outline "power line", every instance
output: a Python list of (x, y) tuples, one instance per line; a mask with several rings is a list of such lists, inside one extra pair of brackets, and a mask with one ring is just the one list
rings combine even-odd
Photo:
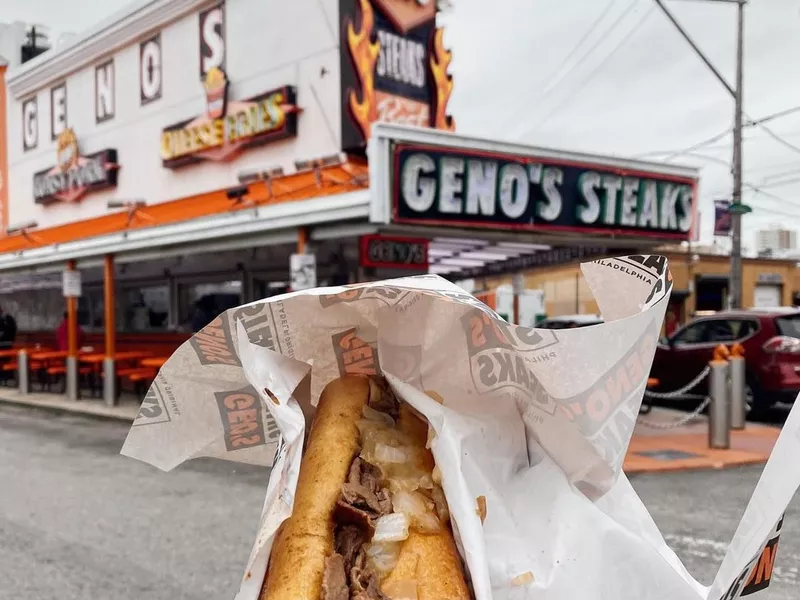
[[(612, 7), (619, 0), (610, 0), (602, 11), (559, 65), (552, 73), (543, 87), (543, 95), (538, 97), (534, 102), (540, 102), (547, 94), (548, 90), (558, 76), (558, 74), (569, 62), (569, 61), (583, 44), (591, 35), (597, 27), (609, 13)], [(532, 101), (530, 97), (512, 111), (510, 116), (504, 120), (502, 124), (498, 129), (498, 134), (502, 134), (519, 116), (520, 111), (526, 110)], [(615, 26), (616, 22), (600, 37), (601, 41), (607, 33)], [(573, 67), (581, 61), (583, 57), (574, 63)], [(637, 0), (634, 0), (629, 9), (633, 7)]]
[[(668, 161), (675, 157), (709, 145), (725, 137), (733, 131), (733, 126), (709, 138), (694, 144), (682, 150), (656, 151), (646, 153), (639, 155), (640, 157), (657, 156), (667, 154), (670, 156), (662, 160)], [(743, 127), (754, 127), (758, 126), (765, 130), (771, 137), (779, 137), (775, 133), (768, 129), (763, 124), (770, 121), (799, 112), (800, 112), (800, 105), (776, 112), (757, 119), (751, 119), (748, 115), (747, 122), (743, 124)], [(793, 150), (800, 152), (800, 148), (789, 144)], [(750, 141), (753, 138), (745, 138)], [(788, 145), (788, 142), (780, 141)]]
[(543, 117), (537, 120), (535, 124), (527, 128), (522, 135), (516, 136), (519, 138), (527, 136), (540, 126), (542, 123), (564, 108), (577, 98), (594, 77), (605, 65), (625, 44), (629, 42), (633, 33), (640, 28), (649, 17), (653, 14), (654, 8), (651, 7), (635, 25), (626, 34), (604, 59), (588, 74), (581, 85), (569, 95), (567, 99), (557, 105)]

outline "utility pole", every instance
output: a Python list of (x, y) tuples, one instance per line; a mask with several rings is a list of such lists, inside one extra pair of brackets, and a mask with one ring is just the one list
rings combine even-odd
[(731, 216), (732, 233), (731, 268), (729, 298), (729, 308), (737, 309), (742, 307), (742, 263), (741, 256), (742, 192), (742, 154), (743, 74), (744, 18), (744, 6), (745, 0), (738, 0), (737, 33), (737, 56), (735, 102), (735, 120), (733, 136), (733, 192)]
[(736, 84), (735, 89), (729, 85), (725, 79), (681, 26), (661, 0), (654, 0), (657, 4), (698, 55), (732, 96), (734, 100), (733, 161), (733, 187), (731, 209), (732, 239), (728, 302), (728, 307), (733, 309), (741, 308), (742, 294), (741, 226), (742, 215), (750, 212), (750, 208), (742, 203), (742, 140), (743, 116), (743, 77), (744, 37), (744, 6), (748, 0), (702, 0), (737, 4), (737, 51)]

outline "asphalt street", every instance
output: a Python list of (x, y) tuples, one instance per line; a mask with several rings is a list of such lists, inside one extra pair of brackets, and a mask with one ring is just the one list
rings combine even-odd
[[(233, 598), (254, 537), (268, 475), (267, 470), (201, 459), (167, 474), (117, 454), (128, 428), (123, 424), (2, 406), (0, 410), (0, 599), (33, 598), (40, 600), (200, 600)], [(636, 476), (632, 481), (672, 547), (699, 581), (709, 585), (760, 473), (759, 467), (726, 471)], [(784, 600), (800, 596), (800, 517), (796, 500), (787, 514), (771, 586), (765, 598)]]

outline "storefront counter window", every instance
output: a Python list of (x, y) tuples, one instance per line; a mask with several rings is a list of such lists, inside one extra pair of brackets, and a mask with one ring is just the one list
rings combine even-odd
[(162, 331), (168, 329), (169, 301), (169, 287), (166, 283), (157, 285), (124, 288), (119, 295), (120, 304), (118, 312), (118, 322), (120, 331), (133, 332)]
[(222, 312), (243, 303), (242, 288), (242, 280), (231, 280), (213, 283), (179, 284), (179, 322), (182, 329), (195, 332), (200, 330)]

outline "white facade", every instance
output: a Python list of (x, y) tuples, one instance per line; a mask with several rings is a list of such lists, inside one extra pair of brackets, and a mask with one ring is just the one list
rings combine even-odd
[(761, 254), (768, 251), (774, 252), (779, 251), (793, 250), (797, 249), (796, 234), (795, 230), (789, 230), (777, 227), (769, 229), (757, 231), (757, 252)]
[[(336, 154), (340, 148), (340, 60), (338, 42), (338, 0), (293, 0), (289, 2), (268, 2), (264, 0), (227, 0), (224, 5), (225, 71), (230, 84), (228, 101), (244, 100), (287, 85), (297, 88), (297, 104), (300, 108), (296, 137), (249, 149), (230, 162), (203, 162), (174, 169), (162, 167), (160, 150), (162, 129), (206, 113), (206, 95), (200, 77), (200, 13), (219, 3), (194, 0), (140, 0), (69, 43), (8, 72), (9, 224), (35, 221), (40, 229), (108, 214), (107, 201), (142, 199), (151, 205), (237, 185), (237, 172), (280, 165), (286, 173), (294, 172), (294, 161)], [(33, 188), (34, 174), (57, 165), (52, 118), (60, 109), (51, 105), (51, 97), (59, 98), (57, 87), (66, 83), (66, 125), (76, 133), (81, 156), (109, 148), (117, 150), (119, 167), (117, 187), (90, 193), (76, 203), (35, 204)], [(144, 103), (140, 81), (141, 43), (160, 35), (161, 81), (160, 97)], [(23, 149), (23, 103), (36, 98), (38, 133), (35, 149)], [(96, 73), (96, 68), (113, 60), (111, 100), (107, 88), (103, 93), (103, 109), (97, 108), (97, 78), (102, 88), (109, 72)], [(110, 106), (113, 116), (97, 117)]]

